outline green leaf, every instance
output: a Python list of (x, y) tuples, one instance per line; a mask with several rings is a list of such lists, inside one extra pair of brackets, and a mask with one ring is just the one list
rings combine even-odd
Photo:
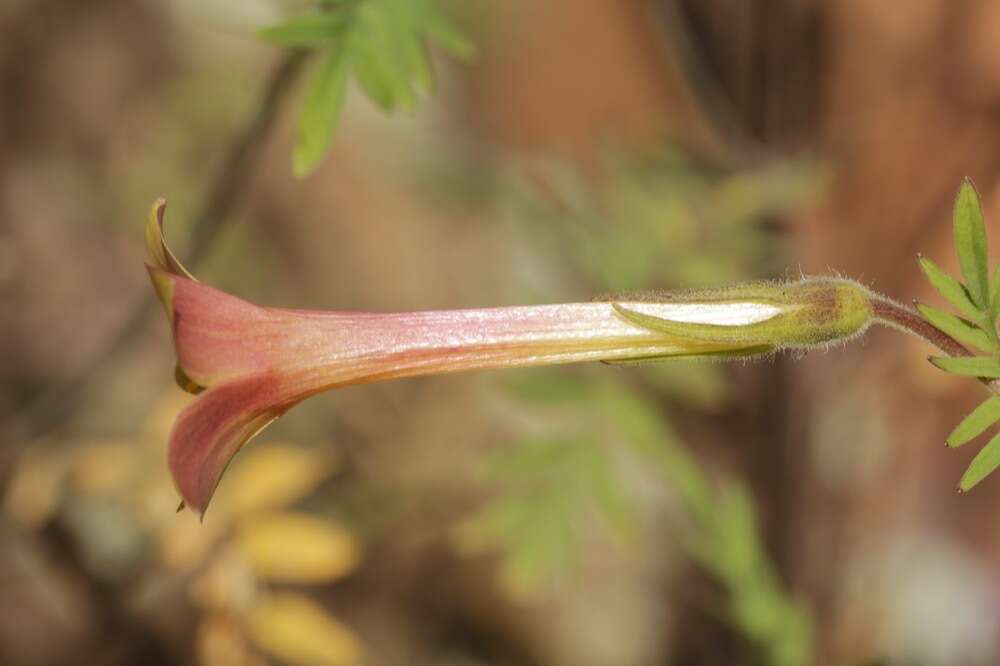
[(355, 73), (358, 82), (372, 100), (384, 110), (389, 111), (401, 107), (407, 110), (414, 108), (416, 99), (411, 88), (410, 75), (405, 62), (401, 62), (397, 43), (399, 38), (393, 33), (398, 27), (393, 4), (370, 2), (361, 7), (357, 14), (358, 22), (354, 39)]
[(423, 92), (428, 93), (434, 90), (435, 84), (434, 75), (427, 50), (418, 33), (411, 31), (399, 31), (397, 46), (405, 63), (411, 78), (414, 82), (417, 89)]
[(295, 17), (281, 23), (259, 30), (257, 34), (263, 40), (282, 46), (292, 48), (310, 48), (328, 44), (337, 41), (342, 35), (346, 20), (343, 13), (325, 12), (317, 14), (307, 14)]
[(979, 196), (971, 180), (966, 178), (960, 189), (955, 204), (953, 217), (955, 242), (961, 269), (973, 301), (982, 311), (989, 308), (989, 295), (988, 254), (985, 227)]
[(929, 281), (945, 299), (966, 316), (972, 319), (978, 319), (981, 315), (978, 308), (974, 304), (964, 286), (941, 269), (936, 263), (924, 257), (919, 257), (918, 261), (922, 270)]
[(329, 144), (343, 104), (346, 92), (348, 62), (339, 48), (335, 48), (324, 59), (312, 82), (300, 115), (298, 130), (298, 141), (293, 152), (293, 170), (297, 176), (302, 177), (312, 172), (322, 160)]
[(998, 266), (994, 272), (990, 286), (990, 325), (994, 326), (998, 315), (1000, 312), (1000, 266)]
[(994, 423), (1000, 419), (1000, 397), (992, 396), (982, 403), (961, 421), (948, 437), (945, 443), (950, 447), (957, 447), (966, 443), (979, 435)]
[(961, 491), (968, 491), (996, 469), (1000, 464), (1000, 434), (996, 434), (974, 458), (960, 480), (959, 487)]
[(430, 90), (433, 81), (423, 45), (420, 39), (419, 29), (423, 14), (410, 7), (411, 0), (383, 15), (381, 23), (380, 43), (392, 60), (394, 67), (409, 91), (411, 85), (422, 91)]
[(460, 60), (469, 61), (476, 57), (477, 51), (475, 44), (442, 12), (432, 12), (427, 15), (423, 28), (425, 33), (435, 44), (454, 57)]
[(962, 343), (974, 346), (986, 352), (996, 351), (995, 346), (985, 332), (973, 324), (929, 305), (919, 304), (917, 308), (926, 321)]
[(307, 175), (319, 164), (330, 141), (344, 98), (348, 76), (352, 73), (365, 94), (377, 105), (387, 112), (399, 108), (414, 110), (419, 92), (431, 92), (434, 87), (434, 77), (426, 42), (432, 42), (456, 57), (470, 57), (476, 49), (453, 23), (439, 0), (320, 0), (320, 11), (301, 15), (259, 31), (262, 39), (290, 48), (332, 47), (310, 89), (300, 118), (298, 142), (293, 155), (293, 166), (297, 177)]
[(380, 66), (387, 82), (391, 87), (398, 106), (407, 107), (407, 97), (412, 97), (408, 73), (399, 61), (394, 37), (391, 33), (395, 22), (391, 6), (387, 4), (379, 5), (372, 4), (372, 8), (380, 6), (381, 10), (372, 12), (364, 17), (365, 30), (369, 52), (371, 56)]
[(381, 53), (366, 42), (364, 45), (357, 47), (354, 60), (354, 75), (356, 80), (370, 100), (384, 111), (390, 111), (396, 108), (396, 90), (391, 77), (388, 73)]
[(941, 369), (957, 375), (990, 378), (1000, 378), (1000, 361), (992, 357), (978, 357), (933, 357), (929, 359), (933, 365)]

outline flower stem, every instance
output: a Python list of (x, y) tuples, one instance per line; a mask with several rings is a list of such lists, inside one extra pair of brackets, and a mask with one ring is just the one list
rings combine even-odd
[(915, 310), (881, 295), (873, 294), (870, 298), (873, 311), (877, 322), (890, 327), (919, 337), (937, 348), (949, 356), (955, 357), (972, 356), (971, 352), (960, 343), (950, 336), (929, 323)]

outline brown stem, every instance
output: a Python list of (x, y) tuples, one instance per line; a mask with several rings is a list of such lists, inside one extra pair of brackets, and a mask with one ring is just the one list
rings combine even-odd
[(972, 356), (971, 352), (953, 338), (924, 320), (920, 314), (914, 310), (883, 296), (873, 294), (871, 301), (874, 313), (879, 323), (914, 335), (923, 339), (949, 356)]
[[(914, 310), (880, 295), (873, 295), (870, 300), (876, 317), (879, 323), (916, 336), (930, 343), (949, 356), (972, 356), (973, 354), (952, 337), (941, 331), (927, 322)], [(992, 393), (1000, 395), (1000, 379), (991, 379), (981, 378), (980, 380)]]

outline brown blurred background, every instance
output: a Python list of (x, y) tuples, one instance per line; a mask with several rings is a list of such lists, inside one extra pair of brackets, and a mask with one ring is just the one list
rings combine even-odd
[(303, 181), (291, 176), (290, 154), (308, 59), (259, 43), (253, 31), (305, 7), (302, 2), (4, 0), (0, 5), (0, 416), (0, 664), (421, 664), (436, 665), (829, 664), (994, 664), (1000, 660), (1000, 530), (992, 526), (1000, 482), (991, 478), (967, 496), (954, 491), (972, 450), (948, 451), (940, 444), (958, 419), (982, 398), (981, 388), (931, 369), (923, 344), (880, 329), (847, 348), (752, 364), (558, 368), (407, 380), (339, 390), (298, 407), (238, 456), (205, 523), (180, 513), (163, 463), (166, 432), (185, 398), (173, 384), (170, 342), (142, 268), (142, 222), (155, 196), (168, 197), (168, 236), (199, 278), (262, 304), (394, 311), (569, 301), (612, 290), (718, 284), (763, 277), (842, 273), (900, 300), (934, 299), (913, 258), (920, 251), (955, 271), (948, 215), (962, 176), (976, 180), (990, 221), (1000, 216), (1000, 3), (983, 0), (745, 0), (482, 0), (464, 18), (480, 55), (467, 66), (437, 59), (438, 91), (412, 115), (383, 115), (354, 87), (325, 166)]

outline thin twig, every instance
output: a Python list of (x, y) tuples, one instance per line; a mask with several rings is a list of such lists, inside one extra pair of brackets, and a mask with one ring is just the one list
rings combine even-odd
[[(306, 51), (295, 51), (283, 57), (273, 70), (264, 88), (256, 113), (233, 141), (231, 149), (217, 177), (209, 189), (194, 219), (192, 246), (186, 254), (190, 264), (195, 267), (209, 254), (225, 223), (230, 217), (253, 170), (266, 139), (275, 125), (283, 102), (306, 58)], [(75, 412), (96, 371), (122, 350), (142, 331), (147, 318), (158, 303), (151, 290), (148, 295), (139, 302), (87, 362), (56, 384), (36, 393), (8, 423), (16, 424), (28, 432), (17, 433), (22, 436), (38, 436), (50, 431), (69, 420)]]

